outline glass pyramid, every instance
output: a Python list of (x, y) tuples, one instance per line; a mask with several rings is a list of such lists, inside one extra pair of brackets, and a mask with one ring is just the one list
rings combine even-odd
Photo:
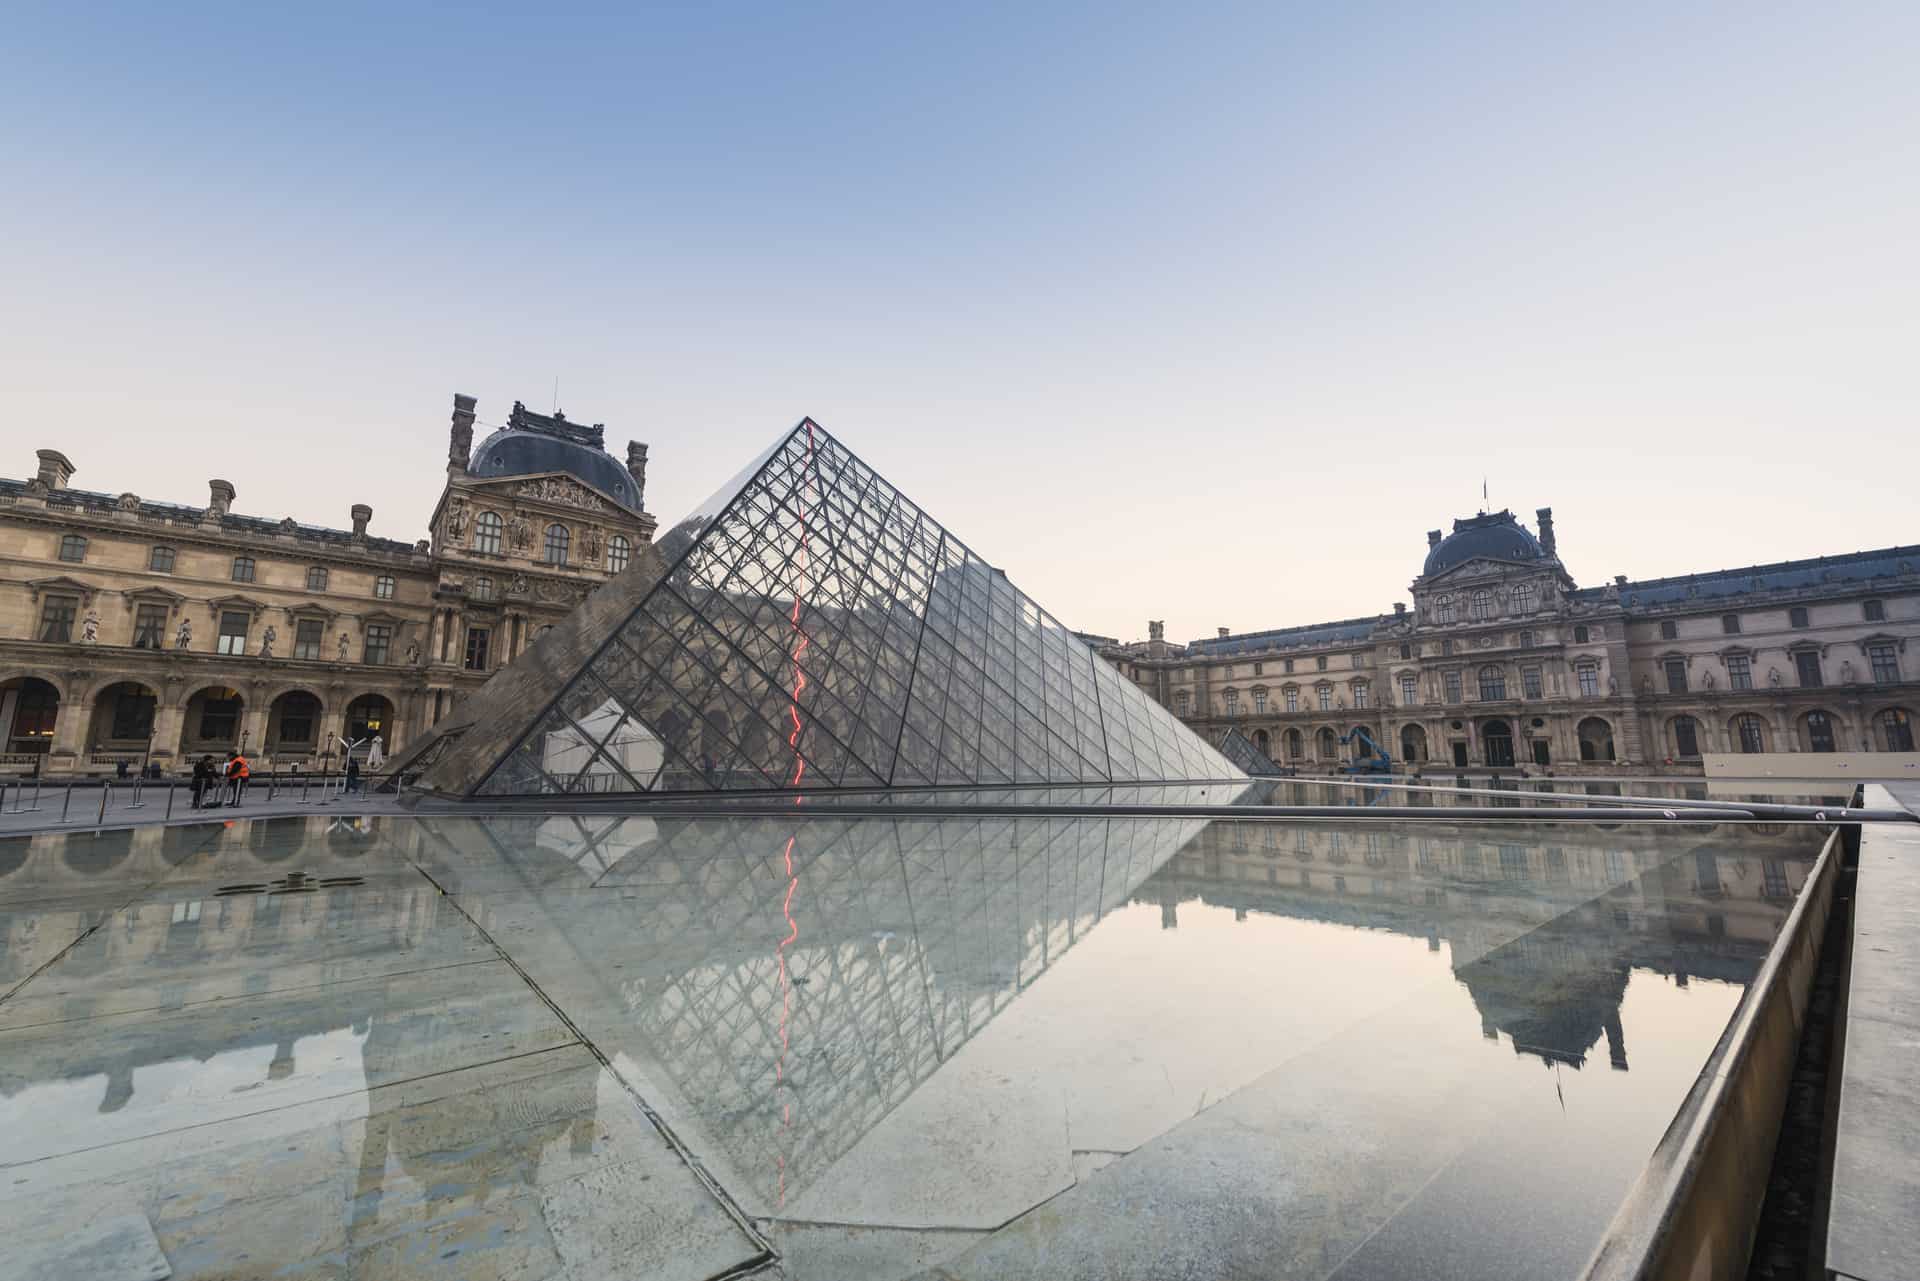
[[(602, 636), (574, 637), (522, 657), (537, 662), (570, 651), (590, 655), (528, 719), (524, 701), (511, 729), (481, 720), (469, 731), (504, 746), (478, 761), (477, 785), (442, 779), (441, 789), (480, 795), (1083, 784), (1243, 779), (1243, 773), (1122, 677), (1073, 634), (810, 419), (803, 421), (657, 544), (663, 573), (621, 578), (601, 590), (629, 592), (632, 608)], [(576, 614), (607, 619), (603, 601)]]
[(1217, 749), (1223, 757), (1249, 776), (1283, 776), (1286, 772), (1266, 754), (1258, 743), (1249, 738), (1236, 727), (1230, 727), (1220, 738)]

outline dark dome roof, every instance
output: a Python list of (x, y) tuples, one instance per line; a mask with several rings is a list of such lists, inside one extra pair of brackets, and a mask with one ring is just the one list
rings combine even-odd
[(1509, 510), (1454, 522), (1453, 533), (1432, 547), (1425, 561), (1423, 575), (1430, 576), (1477, 558), (1514, 561), (1547, 559), (1547, 553), (1534, 536), (1518, 523)]
[(602, 450), (544, 433), (508, 427), (492, 433), (481, 445), (469, 466), (470, 475), (486, 478), (566, 472), (633, 511), (641, 510), (641, 499), (637, 484), (624, 466)]

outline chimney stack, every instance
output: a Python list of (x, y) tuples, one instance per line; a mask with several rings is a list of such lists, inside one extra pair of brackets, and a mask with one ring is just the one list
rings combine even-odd
[(1149, 620), (1149, 641), (1165, 641), (1164, 630), (1165, 625), (1163, 620)]
[(351, 507), (352, 528), (353, 536), (362, 540), (366, 537), (367, 527), (373, 513), (371, 507), (365, 504), (356, 504)]
[(1395, 602), (1394, 607), (1394, 613), (1397, 615), (1405, 615), (1408, 606), (1403, 602)]
[(63, 453), (52, 449), (41, 449), (36, 452), (38, 463), (37, 478), (49, 491), (65, 489), (76, 468)]
[(1228, 638), (1230, 634), (1230, 629), (1226, 627), (1219, 627), (1217, 630), (1218, 637), (1222, 639)]
[(644, 511), (644, 495), (648, 446), (645, 442), (630, 441), (628, 447), (627, 468), (635, 482), (642, 509)]
[(235, 488), (229, 481), (218, 479), (209, 480), (210, 495), (209, 514), (218, 517), (223, 517), (229, 513), (236, 494)]
[(466, 471), (471, 457), (473, 431), (477, 401), (475, 397), (456, 393), (454, 397), (454, 406), (450, 436), (448, 464), (450, 469), (462, 472)]
[(1614, 575), (1614, 584), (1617, 586), (1625, 586), (1628, 581), (1628, 577), (1623, 574)]
[(1539, 532), (1539, 540), (1547, 556), (1556, 556), (1556, 541), (1551, 507), (1543, 507), (1536, 510)]
[(1429, 547), (1433, 547), (1438, 545), (1442, 539), (1442, 531), (1436, 529), (1427, 531), (1427, 539)]

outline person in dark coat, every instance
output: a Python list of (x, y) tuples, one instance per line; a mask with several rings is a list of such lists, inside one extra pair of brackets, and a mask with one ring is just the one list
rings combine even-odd
[(204, 755), (194, 763), (192, 774), (192, 807), (196, 809), (204, 808), (207, 789), (211, 785), (214, 773), (211, 758)]
[(359, 791), (360, 767), (358, 760), (349, 754), (346, 767), (346, 792), (351, 794)]

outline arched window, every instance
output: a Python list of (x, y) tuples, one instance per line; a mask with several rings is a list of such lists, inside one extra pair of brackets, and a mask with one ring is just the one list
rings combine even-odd
[(499, 514), (488, 511), (480, 513), (475, 522), (472, 545), (473, 550), (488, 554), (500, 554), (502, 547), (503, 520)]
[(1674, 718), (1671, 724), (1675, 756), (1679, 758), (1695, 758), (1700, 756), (1698, 722), (1692, 716), (1682, 715)]
[(1590, 716), (1578, 723), (1577, 730), (1580, 758), (1584, 762), (1610, 762), (1616, 759), (1612, 727), (1605, 719)]
[(395, 579), (389, 575), (381, 575), (376, 578), (374, 586), (374, 596), (379, 599), (391, 599), (395, 593)]
[(1827, 712), (1815, 709), (1806, 713), (1802, 722), (1805, 750), (1816, 753), (1832, 753), (1838, 751), (1834, 722)]
[(608, 540), (606, 558), (606, 571), (615, 574), (622, 572), (628, 567), (631, 557), (631, 544), (625, 536), (615, 535)]
[(1455, 598), (1450, 595), (1444, 595), (1433, 599), (1434, 622), (1441, 624), (1450, 624), (1456, 620), (1456, 605)]
[(1323, 728), (1318, 731), (1316, 738), (1316, 758), (1323, 761), (1331, 761), (1338, 758), (1338, 742), (1337, 737), (1331, 728)]
[(1767, 749), (1764, 721), (1758, 714), (1744, 713), (1734, 717), (1730, 725), (1738, 749), (1741, 753), (1750, 754), (1764, 753)]
[(1529, 613), (1535, 609), (1536, 601), (1535, 589), (1533, 585), (1524, 583), (1512, 588), (1511, 606), (1513, 613)]
[(1427, 758), (1427, 742), (1424, 729), (1418, 725), (1409, 725), (1402, 728), (1401, 739), (1402, 760), (1412, 763), (1424, 762)]
[(1506, 699), (1507, 694), (1503, 669), (1496, 665), (1486, 665), (1479, 670), (1479, 696), (1482, 701), (1494, 701)]
[(1487, 589), (1477, 589), (1471, 593), (1469, 608), (1469, 617), (1477, 620), (1493, 617), (1494, 609), (1492, 592)]
[(328, 570), (323, 567), (315, 566), (309, 568), (306, 573), (306, 589), (310, 591), (325, 591), (328, 586), (329, 577)]
[(1879, 713), (1874, 719), (1880, 730), (1881, 750), (1892, 752), (1910, 752), (1916, 750), (1912, 715), (1903, 708), (1889, 708)]
[(544, 558), (547, 564), (567, 565), (570, 543), (570, 533), (566, 526), (557, 523), (547, 527), (544, 540)]

